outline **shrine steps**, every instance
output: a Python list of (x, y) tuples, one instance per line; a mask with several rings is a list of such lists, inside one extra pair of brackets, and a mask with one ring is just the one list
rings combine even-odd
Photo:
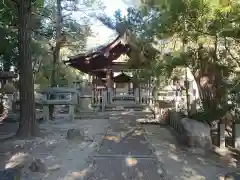
[(126, 104), (113, 103), (111, 104), (106, 105), (105, 109), (103, 110), (108, 111), (125, 111), (127, 110), (132, 111), (136, 111), (140, 112), (145, 110), (143, 109), (146, 109), (147, 106), (142, 104), (131, 103), (131, 104), (126, 103)]
[[(106, 111), (104, 112), (84, 112), (78, 113), (75, 115), (75, 119), (77, 120), (80, 119), (78, 120), (83, 120), (100, 119), (108, 119), (112, 114), (113, 113), (120, 113), (120, 111)], [(151, 119), (155, 116), (150, 112), (133, 111), (129, 111), (129, 113), (134, 113), (135, 117), (138, 118), (147, 118)], [(125, 111), (124, 113), (126, 113)]]
[(100, 107), (99, 106), (95, 108), (94, 107), (92, 111), (80, 111), (75, 114), (75, 119), (108, 119), (111, 114), (116, 112), (119, 113), (123, 112), (126, 113), (133, 113), (137, 116), (142, 117), (148, 117), (152, 118), (153, 116), (153, 112), (149, 110), (148, 111), (147, 105), (142, 104), (130, 103), (132, 104), (127, 103), (125, 104), (113, 103), (105, 106), (104, 110)]
[(79, 112), (75, 114), (75, 119), (108, 119), (109, 117), (109, 113), (103, 112), (99, 112), (93, 111), (89, 112), (91, 111), (87, 112)]

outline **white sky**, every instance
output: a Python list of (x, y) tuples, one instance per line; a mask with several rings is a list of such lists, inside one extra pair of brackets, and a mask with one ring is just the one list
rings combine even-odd
[[(111, 37), (113, 37), (116, 32), (113, 31), (109, 29), (99, 22), (93, 19), (92, 21), (93, 21), (92, 29), (94, 33), (93, 36), (88, 38), (87, 47), (87, 49), (91, 48), (107, 43)], [(101, 1), (104, 5), (106, 7), (104, 11), (108, 16), (113, 16), (115, 11), (119, 9), (123, 12), (124, 14), (129, 6), (122, 0), (101, 0)], [(80, 20), (81, 14), (81, 12), (77, 12), (73, 14), (73, 18), (77, 20)]]

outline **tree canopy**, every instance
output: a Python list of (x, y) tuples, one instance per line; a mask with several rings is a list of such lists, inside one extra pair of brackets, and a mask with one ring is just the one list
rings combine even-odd
[[(234, 69), (239, 66), (239, 34), (240, 20), (239, 16), (240, 10), (240, 5), (238, 1), (220, 0), (168, 0), (164, 1), (156, 0), (144, 0), (138, 8), (129, 8), (126, 16), (123, 16), (120, 10), (116, 11), (114, 19), (103, 14), (99, 16), (99, 20), (103, 22), (107, 27), (119, 30), (118, 26), (124, 25), (125, 29), (129, 30), (135, 39), (133, 42), (138, 42), (137, 46), (139, 51), (151, 54), (148, 58), (144, 59), (149, 66), (145, 66), (144, 76), (153, 76), (161, 82), (174, 76), (174, 69), (178, 67), (189, 67), (197, 83), (204, 111), (214, 111), (223, 106), (226, 102), (227, 93), (229, 90), (228, 84), (230, 79), (233, 79), (235, 74)], [(133, 54), (129, 61), (136, 64), (140, 61), (139, 57)], [(157, 49), (157, 53), (148, 49)]]

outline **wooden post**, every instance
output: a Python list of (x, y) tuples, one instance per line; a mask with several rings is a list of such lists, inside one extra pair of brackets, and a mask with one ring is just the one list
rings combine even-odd
[(45, 121), (49, 121), (50, 119), (49, 109), (49, 105), (48, 104), (44, 104), (43, 107), (43, 118)]
[(96, 102), (96, 78), (93, 74), (92, 76), (92, 104), (95, 104)]
[(112, 103), (112, 71), (109, 69), (107, 69), (106, 74), (106, 79), (107, 93), (107, 99), (109, 104)]

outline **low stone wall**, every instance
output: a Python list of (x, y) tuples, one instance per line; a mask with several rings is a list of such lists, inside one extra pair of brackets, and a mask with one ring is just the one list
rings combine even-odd
[(181, 143), (188, 146), (193, 147), (201, 148), (205, 150), (211, 149), (212, 145), (211, 135), (210, 131), (210, 127), (206, 124), (200, 122), (196, 120), (185, 117), (184, 116), (184, 115), (178, 112), (173, 111), (169, 111), (168, 115), (169, 115), (168, 119), (168, 123), (178, 134), (177, 136)]

